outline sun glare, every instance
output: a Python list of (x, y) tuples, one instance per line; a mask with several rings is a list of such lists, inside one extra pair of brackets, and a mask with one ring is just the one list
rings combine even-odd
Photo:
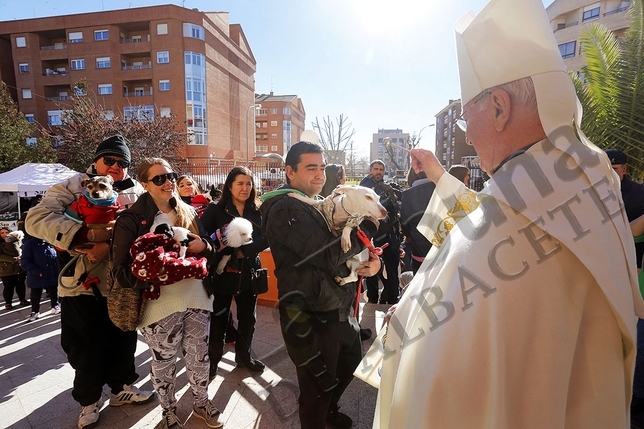
[(427, 0), (398, 0), (394, 2), (387, 0), (352, 0), (348, 3), (353, 7), (353, 11), (356, 17), (356, 21), (360, 22), (363, 30), (370, 34), (383, 34), (395, 29), (394, 33), (398, 33), (403, 28), (408, 27), (412, 27), (428, 20), (430, 11), (432, 8), (432, 2)]

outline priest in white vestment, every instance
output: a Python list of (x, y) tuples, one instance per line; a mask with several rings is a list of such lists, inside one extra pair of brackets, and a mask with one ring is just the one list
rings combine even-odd
[[(541, 0), (491, 0), (478, 16), (467, 15), (455, 25), (463, 112), (460, 123), (481, 159), (482, 168), (492, 177), (477, 195), (443, 170), (431, 151), (412, 150), (413, 167), (422, 170), (438, 185), (418, 229), (435, 244), (395, 311), (387, 327), (374, 429), (551, 429), (564, 428), (589, 429), (628, 428), (634, 364), (637, 314), (644, 316), (644, 306), (637, 285), (634, 245), (619, 192), (619, 183), (606, 157), (576, 129), (582, 117), (574, 88), (566, 72)], [(379, 340), (355, 375), (368, 370), (369, 358), (378, 355)]]

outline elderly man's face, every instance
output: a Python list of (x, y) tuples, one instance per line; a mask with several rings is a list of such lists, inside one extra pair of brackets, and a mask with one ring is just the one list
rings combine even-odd
[[(108, 175), (112, 177), (114, 180), (116, 182), (124, 179), (127, 174), (128, 169), (126, 168), (119, 167), (118, 162), (114, 162), (113, 164), (109, 166), (105, 164), (105, 157), (100, 157), (94, 164), (98, 175), (104, 176)], [(117, 161), (121, 161), (124, 159), (121, 157), (111, 155), (107, 157)]]
[(496, 159), (495, 147), (493, 134), (494, 130), (494, 123), (489, 117), (488, 113), (491, 108), (488, 103), (488, 97), (484, 95), (481, 97), (476, 97), (463, 107), (464, 113), (463, 118), (467, 123), (466, 138), (466, 142), (474, 147), (481, 160), (481, 168), (489, 174), (503, 159)]

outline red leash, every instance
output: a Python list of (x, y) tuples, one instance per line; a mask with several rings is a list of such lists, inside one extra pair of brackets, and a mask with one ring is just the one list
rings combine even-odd
[[(390, 244), (386, 243), (379, 247), (374, 247), (371, 241), (362, 230), (358, 229), (356, 232), (357, 236), (361, 241), (365, 245), (369, 251), (379, 256), (382, 255), (384, 249)], [(354, 317), (357, 318), (358, 314), (360, 297), (362, 290), (362, 284), (364, 276), (359, 276), (357, 287), (357, 296), (355, 305), (354, 310)]]

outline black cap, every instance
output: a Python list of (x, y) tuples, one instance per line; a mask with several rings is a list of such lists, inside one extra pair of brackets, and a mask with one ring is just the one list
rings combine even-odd
[(607, 155), (612, 165), (619, 164), (627, 164), (628, 160), (628, 159), (627, 155), (620, 151), (616, 149), (606, 149), (605, 152)]
[(131, 157), (129, 148), (128, 148), (126, 139), (120, 135), (116, 135), (111, 137), (110, 137), (99, 144), (97, 148), (95, 153), (94, 162), (101, 158), (105, 156), (115, 156), (120, 157), (127, 162), (131, 162)]

